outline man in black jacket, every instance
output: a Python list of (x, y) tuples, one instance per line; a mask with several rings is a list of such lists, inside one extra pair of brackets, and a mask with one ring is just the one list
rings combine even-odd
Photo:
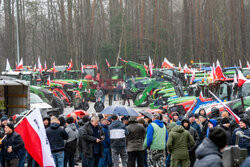
[(49, 141), (50, 142), (50, 146), (55, 163), (57, 167), (64, 167), (64, 140), (66, 140), (68, 139), (68, 135), (65, 130), (61, 127), (60, 126), (60, 122), (55, 116), (51, 117), (51, 122), (50, 126), (46, 129), (46, 133)]
[(18, 155), (18, 151), (24, 148), (24, 143), (20, 135), (15, 132), (14, 129), (14, 124), (10, 123), (8, 123), (5, 127), (5, 134), (7, 134), (7, 137), (2, 141), (1, 148), (3, 148), (3, 152), (5, 161), (5, 166), (8, 167), (17, 167), (19, 163)]
[(89, 105), (88, 102), (85, 101), (85, 98), (83, 98), (81, 103), (80, 104), (80, 109), (85, 110), (83, 111), (87, 111), (89, 109)]
[(82, 149), (83, 153), (82, 162), (82, 167), (98, 167), (99, 160), (102, 155), (103, 151), (103, 146), (101, 143), (101, 141), (103, 141), (105, 137), (103, 130), (102, 132), (102, 127), (101, 127), (98, 125), (99, 121), (99, 117), (97, 116), (92, 116), (90, 122), (86, 123), (82, 129), (81, 128), (82, 132), (78, 133), (82, 136), (79, 137), (82, 138)]
[(100, 113), (105, 107), (100, 98), (97, 99), (99, 100), (95, 103), (94, 108), (96, 112), (96, 113)]

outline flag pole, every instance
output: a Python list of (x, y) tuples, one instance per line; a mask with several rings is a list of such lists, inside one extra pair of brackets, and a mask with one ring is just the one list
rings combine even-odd
[[(24, 118), (25, 118), (33, 111), (34, 107), (32, 107), (22, 118), (18, 121), (19, 122), (15, 124), (14, 127), (15, 128), (22, 122)], [(2, 141), (7, 137), (6, 133), (3, 138), (2, 138), (0, 142), (2, 143)]]

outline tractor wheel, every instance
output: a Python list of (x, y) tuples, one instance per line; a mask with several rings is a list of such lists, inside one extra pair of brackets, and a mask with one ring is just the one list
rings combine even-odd
[[(144, 102), (143, 102), (139, 105), (137, 106), (140, 107), (147, 107), (149, 104), (149, 100), (148, 96), (147, 96)], [(139, 100), (142, 96), (142, 93), (144, 92), (140, 91), (137, 93), (136, 92), (135, 98), (134, 96), (133, 102), (135, 102), (135, 100)]]

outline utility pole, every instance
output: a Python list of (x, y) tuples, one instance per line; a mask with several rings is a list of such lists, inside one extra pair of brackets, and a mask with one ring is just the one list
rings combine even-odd
[(17, 63), (19, 63), (20, 59), (20, 50), (19, 47), (20, 49), (19, 44), (19, 9), (18, 0), (16, 0), (16, 34), (17, 48)]

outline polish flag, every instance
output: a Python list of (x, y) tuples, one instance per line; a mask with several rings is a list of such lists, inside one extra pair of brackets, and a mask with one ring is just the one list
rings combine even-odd
[(82, 80), (81, 80), (79, 85), (78, 88), (81, 89), (82, 89), (83, 85)]
[(33, 71), (36, 72), (37, 66), (36, 68), (36, 63), (33, 68)]
[(127, 63), (129, 62), (123, 59), (121, 57), (120, 60), (126, 63)]
[(152, 76), (153, 72), (153, 66), (150, 56), (149, 59), (149, 70), (150, 78)]
[(18, 70), (24, 69), (23, 68), (23, 59), (22, 57), (19, 63), (16, 68)]
[(203, 94), (201, 90), (199, 97), (199, 98), (201, 101), (202, 102), (206, 101), (205, 100), (203, 96)]
[(50, 74), (49, 77), (47, 79), (47, 84), (50, 88), (51, 85)]
[(82, 62), (81, 65), (81, 73), (84, 73), (84, 70)]
[(239, 64), (240, 68), (242, 68), (242, 64), (240, 58), (239, 60)]
[(247, 80), (240, 70), (238, 70), (238, 86), (241, 87)]
[(38, 68), (40, 73), (42, 73), (43, 69), (40, 59), (40, 57), (38, 57)]
[(179, 61), (179, 67), (178, 68), (180, 72), (181, 70), (181, 63)]
[(250, 68), (250, 65), (248, 61), (247, 62), (247, 68)]
[(71, 71), (73, 67), (73, 63), (71, 58), (71, 60), (70, 63), (67, 69), (67, 71)]
[(174, 68), (174, 65), (167, 60), (167, 58), (164, 58), (164, 61), (161, 68), (168, 68), (169, 69)]
[(45, 59), (45, 63), (44, 70), (46, 71), (47, 70), (47, 66), (46, 61)]
[(97, 61), (95, 59), (95, 64), (97, 68), (98, 71), (98, 68)]
[(186, 63), (184, 66), (184, 71), (183, 69), (184, 73), (192, 73), (192, 72), (188, 67)]
[(238, 83), (236, 73), (234, 73), (234, 83), (233, 81), (234, 84)]
[(147, 75), (148, 73), (148, 68), (145, 62), (144, 63), (144, 67), (146, 71)]
[(27, 117), (23, 119), (23, 120), (15, 129), (15, 130), (22, 138), (25, 144), (25, 148), (28, 152), (39, 165), (43, 167), (55, 167), (55, 164), (52, 155), (49, 142), (47, 138), (45, 129), (41, 115), (39, 109), (34, 109)]
[(231, 109), (227, 106), (214, 94), (209, 90), (209, 93), (213, 96), (214, 96), (217, 101), (219, 101), (220, 104), (234, 117), (236, 122), (239, 123), (240, 119)]
[(195, 78), (195, 72), (193, 70), (192, 74), (193, 72), (190, 82), (190, 84), (192, 84)]
[(6, 65), (6, 69), (4, 70), (8, 71), (12, 71), (11, 67), (7, 58)]
[(111, 66), (106, 58), (106, 63), (109, 69)]
[(226, 79), (226, 78), (223, 73), (219, 62), (217, 59), (217, 65), (215, 71), (215, 75), (216, 77), (215, 78), (219, 80), (222, 79)]
[(55, 64), (55, 60), (53, 63), (53, 73), (57, 72), (56, 71)]

